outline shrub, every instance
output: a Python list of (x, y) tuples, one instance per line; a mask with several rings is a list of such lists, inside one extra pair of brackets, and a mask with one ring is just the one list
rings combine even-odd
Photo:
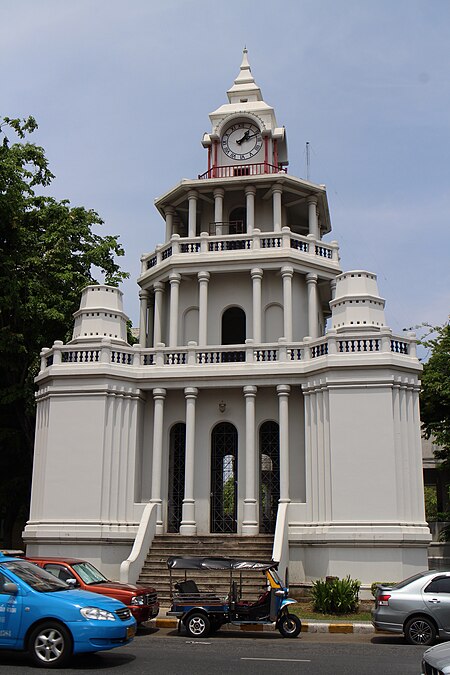
[(315, 611), (326, 614), (326, 613), (343, 614), (355, 612), (358, 610), (360, 582), (357, 580), (352, 580), (349, 575), (345, 578), (341, 579), (334, 577), (327, 580), (318, 580), (313, 583), (311, 594), (313, 599), (314, 607)]
[(376, 581), (371, 584), (371, 592), (374, 598), (376, 598), (377, 590), (378, 586), (387, 586), (392, 587), (398, 583), (399, 582), (385, 581)]

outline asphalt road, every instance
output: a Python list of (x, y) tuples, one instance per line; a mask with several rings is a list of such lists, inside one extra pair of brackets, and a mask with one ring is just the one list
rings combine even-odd
[(379, 635), (325, 634), (302, 633), (300, 637), (294, 640), (284, 639), (277, 633), (217, 633), (214, 637), (202, 640), (196, 640), (170, 629), (141, 630), (131, 645), (108, 652), (74, 657), (66, 668), (59, 670), (33, 667), (25, 655), (11, 652), (0, 652), (0, 669), (9, 675), (64, 673), (66, 675), (99, 672), (103, 674), (128, 675), (214, 675), (242, 673), (248, 675), (337, 675), (419, 675), (421, 659), (424, 648), (409, 646), (400, 637)]

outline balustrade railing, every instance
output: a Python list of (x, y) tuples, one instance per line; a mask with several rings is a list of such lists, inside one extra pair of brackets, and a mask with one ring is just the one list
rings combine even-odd
[[(209, 230), (215, 230), (215, 234), (203, 233), (198, 237), (181, 237), (177, 234), (173, 235), (169, 243), (159, 247), (153, 252), (142, 258), (143, 264), (143, 272), (159, 265), (170, 257), (185, 254), (210, 253), (239, 250), (278, 249), (292, 249), (301, 255), (312, 256), (338, 263), (339, 259), (338, 245), (334, 242), (329, 244), (316, 241), (312, 235), (304, 236), (292, 232), (289, 227), (284, 227), (280, 233), (267, 233), (256, 229), (251, 233), (239, 232), (237, 227), (235, 232), (230, 234), (228, 231), (232, 223), (209, 223)], [(220, 232), (222, 227), (227, 232)]]
[(401, 339), (386, 331), (382, 333), (374, 333), (364, 336), (351, 334), (347, 336), (331, 332), (318, 339), (288, 344), (283, 340), (277, 343), (255, 345), (251, 340), (244, 346), (236, 345), (202, 347), (192, 344), (186, 347), (171, 348), (167, 347), (144, 348), (137, 345), (133, 347), (119, 347), (109, 340), (104, 340), (94, 346), (74, 346), (57, 343), (50, 349), (43, 350), (41, 354), (41, 371), (51, 366), (100, 366), (106, 364), (124, 367), (165, 367), (169, 370), (187, 366), (200, 366), (249, 363), (258, 364), (290, 364), (332, 357), (380, 355), (389, 353), (399, 356), (415, 356), (415, 339)]
[(287, 170), (279, 165), (280, 166), (271, 165), (266, 162), (264, 163), (260, 163), (237, 165), (230, 165), (216, 166), (212, 167), (207, 171), (197, 176), (199, 180), (205, 179), (249, 176), (278, 173), (287, 173)]

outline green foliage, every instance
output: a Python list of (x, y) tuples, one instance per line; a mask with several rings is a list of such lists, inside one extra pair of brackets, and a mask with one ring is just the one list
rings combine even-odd
[(435, 453), (436, 458), (442, 461), (446, 466), (450, 466), (450, 322), (440, 326), (427, 326), (428, 334), (419, 342), (430, 350), (431, 356), (424, 365), (422, 377), (422, 388), (420, 397), (422, 429), (426, 438), (431, 438), (440, 447)]
[(357, 580), (352, 580), (349, 575), (346, 578), (340, 579), (336, 577), (332, 577), (326, 580), (316, 580), (313, 584), (311, 594), (313, 601), (315, 611), (325, 614), (345, 614), (358, 612), (360, 582)]
[(88, 284), (98, 283), (94, 275), (100, 271), (106, 283), (115, 285), (129, 275), (122, 272), (114, 259), (124, 253), (116, 236), (101, 236), (94, 231), (104, 223), (94, 210), (71, 206), (67, 200), (59, 201), (41, 194), (53, 179), (43, 148), (28, 142), (11, 143), (4, 133), (17, 135), (21, 141), (38, 127), (33, 117), (23, 120), (4, 117), (0, 122), (0, 133), (3, 137), (0, 148), (0, 508), (6, 510), (4, 546), (10, 546), (12, 524), (21, 510), (27, 511), (34, 440), (35, 407), (33, 382), (39, 368), (39, 354), (42, 347), (50, 347), (56, 339), (67, 339), (71, 333), (74, 312), (78, 309), (81, 289)]
[(425, 507), (426, 519), (428, 522), (437, 520), (437, 501), (436, 486), (432, 485), (425, 485), (424, 487)]
[(398, 582), (391, 582), (387, 581), (379, 582), (381, 581), (376, 581), (371, 584), (371, 592), (374, 598), (376, 597), (377, 591), (378, 586), (385, 586), (392, 587)]

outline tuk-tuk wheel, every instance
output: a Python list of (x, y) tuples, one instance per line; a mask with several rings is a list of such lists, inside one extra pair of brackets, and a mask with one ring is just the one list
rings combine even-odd
[(209, 634), (210, 630), (210, 621), (208, 617), (204, 613), (200, 612), (193, 612), (185, 621), (185, 626), (188, 633), (191, 637), (205, 637)]
[(295, 615), (287, 613), (282, 616), (279, 620), (278, 624), (278, 628), (282, 636), (286, 638), (296, 638), (301, 631), (301, 622), (299, 618)]

